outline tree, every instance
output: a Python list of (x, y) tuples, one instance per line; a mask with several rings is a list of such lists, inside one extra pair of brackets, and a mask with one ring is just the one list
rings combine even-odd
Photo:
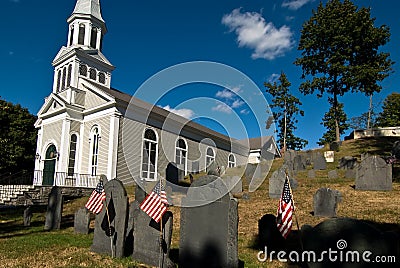
[(347, 121), (347, 117), (343, 109), (344, 106), (343, 103), (338, 103), (336, 108), (335, 109), (332, 105), (328, 112), (325, 113), (321, 124), (325, 127), (327, 128), (327, 132), (324, 133), (317, 143), (317, 144), (321, 146), (322, 145), (328, 144), (334, 141), (336, 141), (336, 121), (338, 121), (339, 127), (339, 133), (344, 135), (345, 131), (349, 128), (349, 125), (345, 122)]
[(378, 83), (388, 76), (392, 69), (393, 62), (389, 58), (390, 54), (379, 51), (379, 47), (384, 45), (389, 41), (390, 35), (389, 28), (385, 25), (374, 27), (375, 18), (370, 18), (370, 8), (358, 9), (350, 0), (329, 0), (324, 8), (321, 2), (316, 11), (314, 10), (310, 20), (305, 22), (302, 29), (298, 49), (302, 51), (302, 57), (297, 58), (294, 63), (302, 68), (302, 79), (310, 78), (301, 84), (299, 89), (304, 95), (313, 94), (317, 90), (317, 97), (321, 98), (325, 92), (331, 99), (336, 141), (340, 141), (339, 110), (338, 96), (342, 96), (348, 92), (361, 92), (368, 96), (380, 91), (382, 87)]
[(351, 118), (349, 123), (349, 127), (353, 129), (368, 129), (368, 121), (370, 121), (369, 127), (373, 126), (372, 127), (375, 125), (376, 118), (375, 120), (376, 115), (374, 111), (372, 110), (369, 112), (365, 112), (363, 113), (359, 116), (353, 117)]
[(277, 82), (271, 83), (264, 83), (266, 90), (273, 98), (270, 107), (275, 110), (267, 121), (267, 130), (275, 121), (278, 125), (278, 142), (284, 153), (287, 149), (298, 150), (304, 148), (308, 143), (307, 141), (295, 136), (293, 132), (297, 129), (296, 125), (298, 121), (295, 116), (298, 115), (304, 116), (304, 112), (298, 108), (302, 104), (299, 99), (292, 95), (288, 89), (291, 85), (283, 71), (278, 79), (280, 83), (278, 86)]
[(398, 93), (393, 93), (389, 95), (388, 95), (384, 101), (382, 108), (382, 112), (378, 114), (377, 120), (377, 124), (375, 124), (379, 127), (393, 127), (400, 126), (400, 94)]
[(0, 118), (1, 122), (0, 127), (0, 176), (12, 174), (23, 171), (29, 172), (34, 170), (34, 161), (36, 146), (36, 130), (34, 126), (36, 119), (34, 115), (30, 114), (26, 108), (22, 108), (19, 104), (15, 105), (0, 98)]

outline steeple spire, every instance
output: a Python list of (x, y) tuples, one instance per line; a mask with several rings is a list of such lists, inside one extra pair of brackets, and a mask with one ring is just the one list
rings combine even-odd
[(100, 5), (99, 0), (77, 0), (77, 1), (73, 14), (83, 14), (90, 15), (99, 20), (103, 22), (104, 22), (101, 15)]

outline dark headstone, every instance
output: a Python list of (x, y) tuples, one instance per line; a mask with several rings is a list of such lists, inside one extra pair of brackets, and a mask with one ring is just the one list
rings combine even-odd
[(25, 226), (30, 226), (31, 224), (31, 220), (33, 215), (32, 210), (30, 206), (28, 206), (24, 211), (23, 217), (24, 225)]
[[(130, 204), (130, 221), (128, 227), (128, 234), (132, 232), (132, 244), (126, 246), (128, 247), (132, 247), (132, 257), (133, 259), (148, 265), (157, 266), (162, 262), (162, 267), (175, 267), (169, 257), (171, 243), (173, 224), (173, 214), (168, 210), (163, 216), (161, 221), (157, 223), (140, 208), (140, 204), (136, 201)], [(161, 237), (161, 222), (162, 224), (162, 240)]]
[(293, 164), (293, 170), (297, 171), (301, 171), (306, 169), (306, 160), (303, 156), (303, 155), (298, 154), (294, 157)]
[[(283, 187), (286, 177), (285, 168), (281, 168), (275, 171), (274, 171), (269, 180), (269, 197), (274, 199), (278, 199), (280, 198), (282, 193)], [(297, 187), (297, 182), (298, 181), (293, 178), (289, 178), (292, 190), (295, 190)]]
[(316, 170), (326, 170), (327, 166), (326, 162), (325, 157), (318, 153), (317, 155), (316, 153), (314, 160), (314, 164), (313, 169)]
[[(376, 267), (398, 267), (398, 263), (373, 263), (376, 256), (395, 256), (397, 262), (400, 250), (398, 242), (399, 238), (397, 234), (393, 232), (389, 232), (383, 233), (372, 223), (360, 220), (345, 218), (333, 218), (325, 221), (313, 227), (309, 226), (304, 226), (301, 228), (304, 253), (315, 252), (315, 258), (310, 254), (306, 254), (311, 257), (305, 259), (309, 268), (320, 268), (349, 267), (353, 268)], [(367, 263), (363, 257), (364, 252), (366, 258), (372, 262)], [(331, 252), (331, 258), (329, 258), (328, 252)]]
[(346, 157), (342, 157), (339, 161), (339, 168), (345, 170), (352, 169), (356, 166), (357, 162), (357, 158), (350, 156), (344, 156)]
[(261, 249), (267, 247), (269, 252), (272, 250), (278, 251), (284, 249), (285, 245), (285, 240), (282, 235), (279, 231), (277, 227), (276, 221), (276, 217), (271, 214), (265, 214), (258, 222), (258, 229), (257, 246)]
[(329, 145), (329, 147), (331, 151), (335, 151), (338, 152), (340, 148), (341, 142), (338, 142), (334, 141), (336, 142), (331, 142)]
[(62, 218), (63, 202), (63, 196), (60, 188), (56, 186), (52, 187), (52, 188), (48, 198), (48, 203), (46, 215), (45, 225), (44, 229), (49, 230), (60, 229), (61, 225)]
[(400, 141), (395, 141), (397, 142), (394, 142), (391, 153), (393, 157), (394, 156), (396, 159), (400, 160)]
[(308, 178), (315, 178), (316, 177), (316, 173), (315, 170), (309, 170), (308, 173)]
[(338, 204), (341, 200), (341, 195), (339, 191), (330, 189), (328, 188), (321, 188), (317, 190), (317, 191), (314, 195), (313, 199), (314, 211), (314, 216), (321, 217), (336, 217), (337, 207)]
[[(195, 181), (189, 189), (187, 195), (182, 201), (180, 228), (179, 263), (179, 267), (189, 267), (193, 268), (208, 267), (229, 267), (234, 268), (238, 267), (239, 262), (238, 255), (238, 202), (230, 196), (225, 185), (220, 178), (213, 176), (205, 176)], [(222, 196), (215, 201), (209, 199), (209, 197)], [(201, 190), (195, 189), (192, 187), (201, 188)]]
[(106, 194), (106, 200), (103, 202), (104, 206), (100, 213), (96, 215), (93, 243), (91, 247), (91, 251), (99, 253), (103, 253), (115, 257), (124, 257), (124, 247), (128, 214), (128, 199), (126, 191), (122, 183), (117, 178), (109, 181), (103, 186)]
[(328, 171), (328, 178), (331, 179), (336, 179), (338, 178), (338, 174), (336, 170), (332, 170)]
[(296, 152), (292, 150), (287, 150), (284, 154), (284, 162), (293, 162), (296, 155)]
[(85, 208), (80, 208), (75, 212), (74, 219), (74, 229), (75, 233), (86, 234), (90, 233), (89, 232), (90, 218), (90, 212)]
[(179, 181), (180, 181), (179, 176), (179, 170), (176, 164), (172, 162), (169, 162), (166, 169), (166, 180), (172, 183), (173, 184), (178, 185)]
[(145, 190), (141, 189), (143, 188), (141, 187), (137, 184), (135, 186), (135, 200), (139, 202), (140, 203), (145, 199), (146, 195), (147, 195)]
[(388, 165), (385, 160), (377, 156), (374, 156), (367, 158), (359, 164), (356, 170), (355, 190), (367, 190), (388, 191), (392, 190), (392, 165)]

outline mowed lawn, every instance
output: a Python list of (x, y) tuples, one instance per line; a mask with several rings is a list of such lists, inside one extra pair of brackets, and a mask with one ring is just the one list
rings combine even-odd
[[(64, 206), (63, 216), (64, 220), (61, 231), (43, 231), (44, 224), (45, 208), (35, 208), (31, 227), (23, 227), (23, 209), (0, 211), (0, 267), (148, 267), (139, 263), (134, 262), (131, 258), (113, 259), (111, 257), (90, 252), (90, 247), (93, 237), (93, 231), (88, 235), (82, 235), (74, 234), (73, 225), (73, 213), (86, 202), (87, 197), (66, 202)], [(298, 188), (293, 192), (296, 209), (296, 217), (300, 226), (306, 224), (314, 226), (327, 218), (317, 218), (312, 215), (313, 207), (313, 196), (320, 187), (327, 187), (339, 191), (343, 197), (338, 206), (338, 217), (349, 217), (357, 219), (367, 220), (377, 223), (384, 230), (396, 231), (400, 236), (400, 184), (398, 178), (398, 166), (394, 166), (394, 176), (396, 180), (393, 184), (393, 191), (355, 191), (354, 186), (354, 179), (344, 179), (344, 171), (338, 170), (339, 179), (328, 179), (327, 174), (329, 170), (336, 169), (338, 158), (347, 155), (359, 157), (360, 153), (380, 154), (381, 155), (388, 154), (392, 140), (366, 140), (345, 142), (335, 157), (336, 163), (329, 163), (327, 171), (318, 171), (315, 179), (307, 178), (307, 171), (298, 172), (295, 177), (298, 182)], [(276, 214), (278, 200), (268, 198), (268, 177), (258, 190), (248, 194), (251, 198), (243, 199), (238, 196), (239, 208), (239, 226), (238, 231), (239, 249), (239, 257), (246, 267), (288, 267), (287, 263), (281, 263), (276, 260), (272, 262), (260, 263), (257, 259), (258, 249), (254, 246), (258, 232), (258, 220), (265, 214)], [(171, 255), (174, 261), (178, 259), (180, 211), (179, 207), (170, 207), (174, 215), (174, 225)], [(276, 159), (271, 170), (275, 170), (282, 165), (283, 159)], [(134, 200), (134, 190), (131, 186), (127, 190), (130, 201)], [(295, 222), (293, 229), (298, 230)]]

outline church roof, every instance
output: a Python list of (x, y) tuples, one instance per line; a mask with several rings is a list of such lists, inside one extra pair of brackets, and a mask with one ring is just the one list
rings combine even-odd
[(100, 0), (77, 0), (77, 1), (73, 14), (79, 14), (90, 15), (94, 17), (103, 22), (105, 22), (104, 21), (101, 15), (100, 2)]

